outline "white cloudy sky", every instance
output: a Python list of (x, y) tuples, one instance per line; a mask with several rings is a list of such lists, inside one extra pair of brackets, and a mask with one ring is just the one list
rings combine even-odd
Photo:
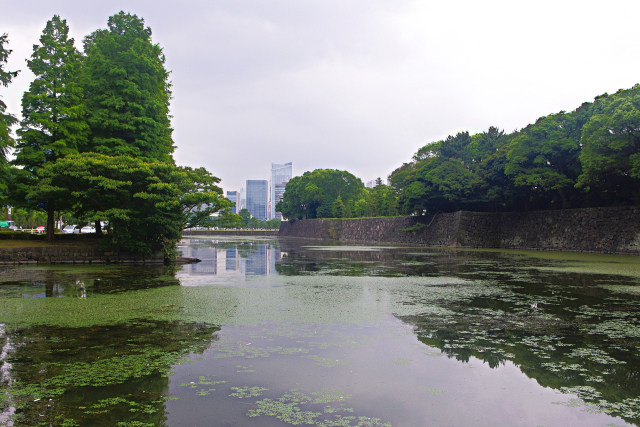
[(177, 163), (182, 165), (203, 166), (221, 178), (224, 189), (240, 189), (246, 179), (268, 179), (270, 163), (294, 162), (294, 175), (318, 168), (346, 169), (366, 181), (387, 175), (410, 158), (419, 147), (462, 130), (480, 132), (493, 125), (510, 132), (550, 113), (573, 109), (601, 94), (640, 83), (640, 0), (452, 0), (424, 1), (398, 0), (287, 0), (131, 1), (30, 0), (3, 4), (0, 15), (0, 33), (8, 33), (13, 52), (8, 68), (23, 71), (9, 88), (0, 88), (0, 94), (13, 112), (18, 114), (20, 97), (32, 78), (25, 63), (47, 20), (55, 13), (66, 19), (79, 48), (83, 37), (98, 28), (105, 28), (108, 16), (123, 10), (137, 14), (152, 28), (154, 41), (163, 46), (173, 85), (172, 111)]

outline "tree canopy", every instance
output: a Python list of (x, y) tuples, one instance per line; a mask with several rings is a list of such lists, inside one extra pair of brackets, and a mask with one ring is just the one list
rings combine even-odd
[[(18, 132), (19, 136), (14, 164), (20, 165), (25, 173), (18, 176), (29, 179), (20, 183), (25, 186), (37, 185), (42, 168), (46, 164), (78, 151), (78, 145), (86, 139), (87, 131), (81, 94), (77, 81), (77, 76), (81, 63), (81, 55), (75, 47), (73, 38), (68, 38), (69, 29), (65, 21), (55, 14), (47, 23), (40, 38), (40, 45), (34, 45), (31, 59), (26, 63), (35, 76), (22, 100), (22, 120)], [(52, 198), (45, 200), (34, 200), (31, 206), (37, 206), (38, 202), (43, 203), (48, 215), (47, 222), (47, 231), (49, 240), (53, 239), (56, 198)]]
[(317, 169), (311, 172), (305, 172), (302, 176), (294, 177), (287, 183), (282, 201), (277, 204), (276, 210), (287, 218), (321, 218), (332, 217), (338, 214), (350, 216), (350, 209), (363, 195), (364, 186), (361, 180), (350, 173), (346, 171), (327, 169)]
[(400, 208), (405, 213), (431, 213), (461, 209), (478, 210), (522, 210), (636, 204), (640, 202), (640, 85), (620, 91), (612, 95), (605, 94), (569, 113), (563, 111), (540, 118), (536, 122), (510, 134), (506, 134), (493, 126), (486, 132), (474, 135), (463, 132), (420, 148), (409, 162), (396, 169), (391, 176), (392, 184), (398, 195)]
[[(103, 221), (108, 221), (108, 233), (101, 240), (113, 249), (142, 254), (162, 253), (171, 256), (184, 228), (208, 221), (212, 213), (230, 208), (231, 202), (222, 196), (219, 179), (203, 168), (176, 167), (173, 157), (174, 146), (169, 111), (171, 93), (163, 50), (151, 41), (151, 29), (136, 15), (120, 12), (108, 18), (108, 28), (95, 31), (84, 39), (84, 55), (76, 49), (65, 20), (56, 15), (48, 21), (28, 63), (35, 77), (22, 99), (22, 114), (16, 147), (15, 167), (8, 169), (7, 180), (13, 205), (47, 210), (47, 237), (54, 238), (54, 214), (64, 212), (82, 221), (95, 221), (98, 235)], [(12, 115), (6, 115), (3, 102), (0, 106), (0, 145), (5, 148), (11, 144), (10, 126), (16, 122)], [(3, 48), (8, 36), (0, 36), (0, 80), (5, 87), (16, 74), (3, 69), (9, 51)]]
[[(15, 116), (7, 112), (7, 107), (0, 96), (0, 152), (2, 155), (2, 160), (6, 162), (6, 156), (8, 148), (12, 146), (14, 141), (11, 135), (11, 126), (18, 122)], [(9, 71), (5, 69), (8, 58), (12, 51), (4, 46), (8, 43), (8, 36), (7, 33), (0, 35), (0, 84), (6, 88), (17, 75), (19, 71)]]
[(90, 136), (85, 146), (81, 147), (81, 151), (117, 155), (126, 155), (172, 163), (174, 147), (169, 112), (170, 90), (169, 73), (165, 68), (165, 57), (161, 47), (151, 41), (151, 28), (144, 26), (144, 20), (134, 15), (122, 11), (108, 19), (108, 29), (98, 30), (85, 38), (84, 43), (86, 58), (81, 82), (84, 89), (90, 130)]
[(204, 213), (207, 218), (210, 213), (230, 207), (231, 202), (222, 196), (222, 189), (216, 185), (220, 180), (202, 168), (179, 167), (163, 162), (148, 162), (142, 159), (128, 156), (109, 156), (97, 153), (70, 154), (44, 167), (42, 183), (32, 189), (28, 196), (36, 198), (46, 198), (54, 196), (66, 202), (64, 208), (78, 218), (89, 220), (99, 219), (109, 221), (109, 232), (105, 238), (114, 246), (131, 252), (149, 254), (162, 250), (169, 254), (185, 228), (197, 224), (196, 213)]

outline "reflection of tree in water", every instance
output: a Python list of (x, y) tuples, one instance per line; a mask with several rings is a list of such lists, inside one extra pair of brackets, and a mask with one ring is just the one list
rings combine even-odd
[(223, 250), (237, 248), (240, 253), (244, 256), (254, 252), (259, 245), (266, 245), (270, 246), (274, 249), (279, 249), (279, 244), (278, 240), (272, 239), (267, 239), (235, 240), (231, 239), (227, 240), (207, 239), (196, 239), (190, 238), (185, 240), (189, 245), (197, 248), (200, 247), (208, 247)]
[(61, 296), (72, 297), (84, 295), (86, 297), (95, 294), (114, 294), (135, 290), (156, 288), (166, 286), (179, 286), (181, 282), (175, 277), (175, 273), (179, 266), (173, 265), (169, 266), (74, 266), (70, 267), (58, 266), (40, 266), (28, 269), (17, 267), (11, 267), (4, 269), (0, 272), (0, 282), (3, 292), (7, 292), (11, 288), (15, 288), (17, 292), (24, 294), (41, 294), (47, 297), (54, 297)]
[[(439, 304), (444, 310), (441, 315), (428, 315), (402, 318), (405, 322), (415, 325), (418, 339), (427, 345), (438, 348), (450, 357), (466, 363), (474, 356), (495, 368), (509, 361), (518, 366), (522, 372), (543, 386), (576, 395), (582, 400), (576, 403), (590, 409), (621, 417), (630, 422), (640, 425), (640, 355), (637, 350), (640, 346), (640, 337), (637, 320), (632, 313), (637, 312), (640, 302), (637, 298), (618, 298), (593, 284), (605, 279), (601, 275), (561, 274), (561, 283), (553, 283), (560, 276), (534, 270), (528, 274), (528, 284), (515, 281), (506, 286), (504, 296), (478, 297), (467, 300)], [(544, 301), (538, 307), (516, 303), (524, 300)], [(617, 282), (626, 280), (617, 276)]]
[(16, 408), (15, 425), (61, 425), (64, 420), (82, 425), (115, 425), (119, 422), (141, 422), (162, 426), (165, 420), (164, 405), (168, 388), (168, 375), (172, 365), (178, 363), (182, 357), (191, 352), (203, 352), (215, 338), (214, 334), (219, 328), (201, 324), (190, 324), (141, 320), (125, 324), (76, 328), (60, 328), (52, 326), (40, 326), (6, 332), (0, 339), (8, 353), (1, 369), (8, 371), (0, 386), (0, 404), (6, 413), (10, 407)]
[(346, 248), (338, 245), (334, 246), (319, 247), (320, 242), (314, 241), (306, 241), (280, 240), (280, 249), (287, 254), (276, 266), (277, 271), (282, 275), (327, 274), (349, 276), (362, 276), (366, 275), (387, 277), (408, 276), (433, 276), (458, 274), (465, 271), (466, 266), (463, 260), (471, 255), (462, 252), (444, 248), (434, 249), (431, 254), (416, 253), (420, 251), (414, 248), (390, 248), (370, 246), (350, 246)]

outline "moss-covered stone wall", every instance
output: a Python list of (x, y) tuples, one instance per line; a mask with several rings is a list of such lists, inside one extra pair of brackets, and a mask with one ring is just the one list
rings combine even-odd
[(640, 207), (595, 208), (514, 213), (486, 213), (462, 211), (451, 213), (441, 213), (433, 216), (354, 219), (324, 219), (283, 221), (278, 236), (374, 243), (413, 244), (435, 246), (550, 250), (633, 254), (640, 255)]

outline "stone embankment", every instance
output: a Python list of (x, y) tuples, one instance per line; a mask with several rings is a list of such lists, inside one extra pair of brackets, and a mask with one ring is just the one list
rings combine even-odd
[(356, 219), (323, 219), (284, 221), (281, 226), (279, 236), (371, 243), (384, 243), (454, 247), (526, 249), (631, 254), (640, 255), (640, 206), (628, 207), (597, 208), (511, 213), (485, 213), (461, 211), (452, 213), (442, 213), (430, 216)]
[[(5, 233), (0, 239), (10, 241), (14, 240), (18, 242), (0, 248), (0, 265), (13, 264), (161, 264), (165, 262), (164, 255), (160, 252), (150, 256), (134, 255), (121, 252), (113, 252), (102, 250), (99, 246), (98, 241), (84, 235), (57, 235), (55, 244), (46, 244), (43, 235), (37, 235), (17, 233)], [(184, 237), (203, 236), (277, 236), (278, 230), (188, 230), (183, 233)], [(185, 257), (180, 257), (172, 262), (179, 263), (189, 263), (197, 262), (201, 260)]]
[(96, 245), (81, 245), (77, 246), (63, 245), (31, 246), (27, 245), (22, 247), (6, 247), (0, 248), (0, 265), (3, 264), (160, 264), (164, 263), (164, 257), (162, 253), (144, 257), (139, 255), (124, 254), (100, 250)]

